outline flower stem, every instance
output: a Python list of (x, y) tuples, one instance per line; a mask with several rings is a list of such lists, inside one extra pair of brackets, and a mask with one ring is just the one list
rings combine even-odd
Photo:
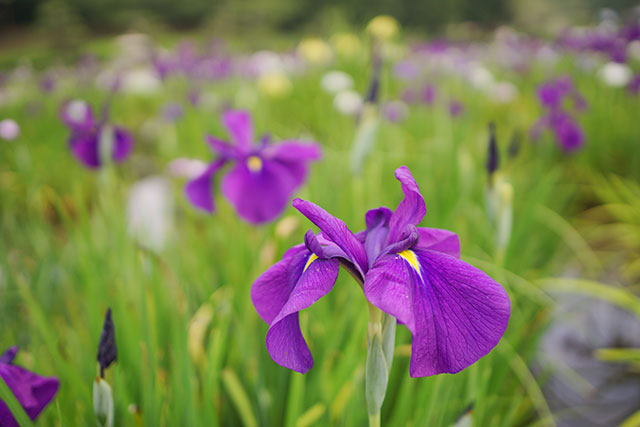
[(369, 423), (370, 427), (379, 427), (381, 420), (380, 412), (385, 396), (388, 383), (389, 372), (392, 364), (395, 336), (396, 319), (391, 316), (384, 313), (373, 305), (369, 304), (368, 343), (368, 347), (365, 378), (365, 395), (368, 407)]
[(380, 412), (376, 413), (378, 414), (369, 414), (369, 426), (372, 427), (380, 427)]

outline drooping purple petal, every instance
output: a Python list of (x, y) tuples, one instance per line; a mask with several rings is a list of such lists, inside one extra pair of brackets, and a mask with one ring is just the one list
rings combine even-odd
[(98, 168), (101, 164), (99, 150), (99, 138), (96, 132), (86, 133), (72, 134), (69, 140), (69, 142), (72, 152), (77, 159), (87, 167), (93, 169)]
[(133, 136), (125, 129), (121, 127), (115, 127), (113, 135), (114, 139), (113, 146), (113, 160), (117, 163), (124, 161), (128, 157), (132, 150), (134, 141)]
[(337, 278), (339, 267), (338, 259), (316, 259), (312, 261), (301, 274), (290, 294), (288, 299), (270, 326), (266, 339), (267, 348), (273, 360), (280, 365), (301, 373), (307, 372), (313, 366), (313, 359), (299, 327), (298, 312), (310, 306), (331, 290)]
[(501, 286), (483, 272), (468, 264), (451, 256), (435, 251), (414, 248), (400, 253), (381, 257), (369, 271), (365, 280), (364, 291), (368, 300), (378, 308), (394, 316), (408, 327), (413, 335), (410, 373), (413, 378), (444, 373), (456, 373), (469, 366), (488, 353), (499, 341), (507, 327), (510, 311), (510, 304), (507, 294)]
[(424, 200), (420, 193), (419, 188), (410, 171), (405, 165), (395, 170), (395, 177), (401, 182), (402, 189), (405, 196), (389, 220), (389, 232), (387, 238), (387, 244), (394, 243), (403, 239), (403, 235), (406, 231), (409, 225), (417, 226), (424, 216), (426, 212), (426, 208)]
[(551, 122), (552, 129), (558, 142), (563, 149), (568, 152), (574, 151), (582, 147), (585, 139), (584, 134), (578, 123), (568, 114), (559, 112), (553, 114)]
[(239, 215), (247, 221), (258, 224), (270, 221), (277, 217), (286, 207), (294, 191), (298, 185), (298, 181), (288, 168), (277, 162), (261, 159), (257, 156), (252, 156), (245, 161), (238, 162), (223, 179), (222, 186), (223, 194), (235, 207)]
[(222, 119), (223, 122), (233, 140), (239, 148), (245, 152), (248, 152), (253, 142), (253, 127), (251, 117), (247, 111), (237, 110), (232, 110), (224, 113)]
[(311, 254), (303, 243), (292, 248), (285, 253), (280, 261), (273, 265), (260, 276), (254, 283), (251, 290), (251, 297), (253, 304), (261, 318), (267, 323), (271, 324), (286, 303), (301, 274), (305, 264)]
[(417, 228), (420, 237), (416, 245), (416, 249), (426, 249), (443, 253), (460, 259), (460, 242), (457, 234), (449, 230), (433, 228)]
[[(59, 382), (56, 377), (43, 377), (28, 371), (22, 367), (9, 364), (0, 363), (0, 375), (30, 418), (34, 420), (53, 398), (58, 390)], [(0, 400), (0, 425), (5, 426), (18, 426), (18, 425), (5, 403)]]
[(215, 206), (213, 194), (213, 179), (215, 174), (225, 163), (225, 159), (221, 159), (214, 162), (198, 177), (188, 182), (185, 188), (185, 194), (187, 198), (193, 205), (210, 213), (211, 213), (215, 210)]
[(298, 210), (320, 229), (325, 237), (329, 239), (345, 252), (351, 262), (359, 269), (361, 274), (364, 275), (368, 267), (366, 250), (363, 245), (349, 229), (343, 221), (334, 217), (318, 206), (310, 202), (300, 199), (293, 200), (293, 206)]

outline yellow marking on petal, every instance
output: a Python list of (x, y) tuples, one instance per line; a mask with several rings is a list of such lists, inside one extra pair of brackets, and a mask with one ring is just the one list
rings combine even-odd
[(398, 255), (405, 259), (410, 265), (419, 275), (421, 277), (422, 277), (420, 264), (418, 262), (416, 254), (411, 250), (406, 250), (399, 252)]
[(303, 270), (303, 272), (306, 271), (306, 270), (314, 260), (318, 259), (318, 257), (316, 254), (312, 253), (309, 257), (305, 266)]
[(252, 172), (260, 172), (262, 168), (263, 164), (263, 163), (260, 157), (254, 155), (249, 157), (246, 162), (248, 169)]

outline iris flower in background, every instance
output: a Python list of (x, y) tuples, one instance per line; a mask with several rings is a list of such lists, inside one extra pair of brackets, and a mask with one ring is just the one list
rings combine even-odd
[(91, 108), (85, 101), (75, 100), (63, 105), (62, 118), (64, 122), (70, 129), (69, 145), (74, 156), (85, 166), (92, 169), (100, 168), (105, 162), (105, 157), (117, 163), (124, 161), (132, 151), (134, 141), (132, 135), (122, 127), (109, 125), (104, 117), (100, 122), (95, 120)]
[(586, 109), (586, 102), (574, 86), (570, 77), (566, 76), (543, 83), (538, 88), (538, 98), (541, 104), (546, 111), (533, 125), (530, 132), (532, 139), (537, 140), (546, 129), (553, 133), (556, 140), (562, 149), (567, 152), (572, 152), (582, 147), (585, 141), (585, 136), (583, 131), (578, 123), (570, 113), (565, 101), (567, 99), (571, 99), (574, 111), (580, 111)]
[(510, 313), (510, 302), (505, 290), (486, 274), (461, 260), (458, 236), (451, 231), (431, 228), (416, 228), (426, 213), (425, 203), (408, 168), (404, 166), (396, 170), (396, 178), (400, 181), (405, 196), (395, 211), (382, 207), (368, 211), (365, 216), (366, 230), (353, 234), (344, 223), (313, 203), (299, 199), (294, 200), (293, 205), (322, 231), (317, 235), (309, 230), (305, 236), (304, 243), (289, 249), (280, 261), (271, 267), (255, 281), (251, 293), (253, 303), (258, 313), (269, 326), (266, 341), (267, 348), (275, 363), (302, 373), (312, 368), (313, 360), (300, 329), (297, 312), (308, 307), (330, 291), (335, 283), (340, 264), (360, 282), (368, 302), (407, 326), (413, 335), (410, 374), (415, 377), (458, 372), (474, 363), (489, 352), (500, 340), (507, 326)]
[[(56, 394), (59, 387), (59, 382), (57, 378), (53, 377), (43, 377), (29, 371), (12, 363), (17, 354), (18, 350), (18, 346), (12, 346), (0, 356), (0, 375), (9, 388), (12, 392), (31, 420), (34, 420), (43, 410)], [(18, 427), (19, 425), (4, 402), (0, 399), (0, 425), (10, 427)]]
[(222, 121), (231, 136), (232, 144), (211, 136), (207, 136), (207, 142), (218, 155), (205, 171), (186, 185), (185, 192), (188, 199), (193, 205), (210, 213), (215, 209), (213, 193), (214, 176), (227, 163), (233, 163), (232, 167), (222, 179), (222, 192), (235, 208), (240, 216), (247, 221), (257, 224), (272, 220), (282, 212), (293, 194), (305, 181), (310, 161), (318, 160), (322, 154), (320, 146), (316, 143), (293, 140), (286, 140), (272, 146), (268, 137), (263, 137), (258, 143), (254, 142), (253, 126), (249, 113), (245, 111), (228, 111), (222, 115)]

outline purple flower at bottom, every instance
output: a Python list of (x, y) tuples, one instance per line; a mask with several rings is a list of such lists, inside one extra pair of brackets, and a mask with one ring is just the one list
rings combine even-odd
[(110, 142), (111, 159), (117, 163), (124, 161), (132, 151), (134, 141), (132, 135), (123, 127), (106, 125), (105, 120), (99, 122), (95, 121), (91, 108), (85, 101), (75, 100), (63, 105), (62, 119), (72, 132), (69, 138), (69, 144), (72, 152), (77, 159), (87, 167), (93, 169), (99, 168), (105, 161), (100, 157), (105, 154), (100, 145), (105, 142)]
[(458, 372), (474, 363), (496, 346), (506, 329), (510, 313), (510, 301), (504, 289), (486, 274), (459, 259), (460, 251), (458, 236), (449, 230), (416, 227), (425, 215), (425, 203), (408, 168), (404, 166), (396, 170), (396, 178), (400, 181), (405, 197), (395, 211), (382, 207), (368, 211), (365, 216), (366, 230), (353, 234), (342, 220), (334, 217), (315, 204), (299, 199), (294, 200), (293, 206), (320, 228), (321, 233), (316, 235), (310, 230), (306, 233), (304, 243), (289, 249), (280, 261), (271, 267), (256, 280), (251, 291), (252, 301), (259, 315), (269, 326), (266, 338), (266, 346), (273, 360), (282, 366), (303, 373), (312, 367), (313, 359), (300, 330), (298, 312), (308, 307), (330, 291), (335, 283), (340, 265), (347, 269), (362, 285), (367, 300), (377, 308), (395, 317), (410, 330), (413, 336), (410, 375), (416, 377)]
[(295, 190), (303, 184), (306, 179), (309, 162), (320, 159), (322, 152), (318, 144), (293, 140), (286, 140), (274, 145), (270, 144), (268, 138), (263, 138), (259, 144), (254, 144), (253, 126), (249, 113), (244, 111), (229, 111), (223, 114), (222, 120), (232, 139), (233, 145), (211, 136), (207, 136), (208, 143), (218, 156), (201, 175), (187, 183), (185, 190), (186, 196), (193, 205), (210, 213), (214, 212), (213, 185), (214, 175), (228, 162), (233, 163), (231, 170), (227, 172), (222, 181), (222, 193), (236, 209), (242, 218), (252, 223), (258, 224), (272, 220), (284, 210)]
[[(45, 407), (54, 397), (59, 387), (59, 382), (57, 378), (53, 377), (43, 377), (33, 373), (19, 366), (14, 365), (13, 361), (18, 351), (18, 347), (14, 346), (5, 351), (0, 357), (0, 375), (9, 388), (12, 392), (31, 420), (35, 420)], [(10, 427), (18, 427), (19, 425), (4, 402), (0, 399), (0, 425)]]

